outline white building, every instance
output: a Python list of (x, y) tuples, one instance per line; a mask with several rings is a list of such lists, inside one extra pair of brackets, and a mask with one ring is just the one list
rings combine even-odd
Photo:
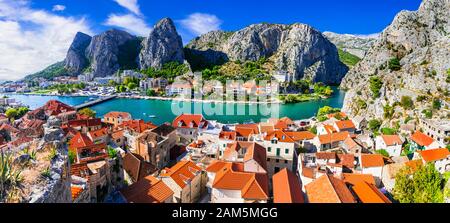
[(390, 156), (392, 156), (396, 157), (401, 155), (403, 142), (401, 138), (397, 135), (380, 135), (375, 138), (376, 143), (375, 147), (377, 151), (378, 150), (384, 149), (388, 152)]
[(377, 186), (380, 186), (381, 182), (382, 175), (382, 171), (384, 166), (384, 160), (382, 155), (376, 154), (361, 154), (359, 159), (360, 161), (361, 173), (364, 174), (371, 174), (374, 176), (375, 180)]

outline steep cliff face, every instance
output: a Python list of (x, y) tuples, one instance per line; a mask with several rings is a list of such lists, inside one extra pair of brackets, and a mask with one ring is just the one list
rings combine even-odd
[[(447, 73), (450, 66), (450, 0), (424, 0), (417, 11), (401, 11), (389, 26), (385, 29), (366, 55), (346, 76), (343, 80), (341, 87), (348, 90), (345, 98), (343, 110), (352, 114), (358, 114), (370, 117), (383, 118), (384, 111), (383, 107), (400, 101), (402, 96), (409, 96), (415, 101), (418, 96), (424, 96), (429, 99), (422, 102), (415, 102), (415, 110), (405, 112), (417, 115), (421, 110), (430, 108), (433, 98), (441, 100), (444, 105), (449, 103), (448, 93), (449, 87)], [(374, 93), (369, 89), (370, 83), (370, 77), (378, 77), (382, 83), (379, 97), (374, 97)], [(398, 58), (400, 66), (393, 67), (393, 58)], [(442, 111), (435, 111), (435, 116), (444, 115)], [(361, 106), (357, 101), (367, 102), (366, 106)]]
[(279, 70), (285, 70), (293, 74), (295, 79), (309, 78), (315, 81), (321, 81), (330, 84), (334, 84), (339, 83), (347, 71), (347, 67), (339, 61), (337, 48), (318, 31), (308, 25), (300, 24), (287, 25), (275, 24), (255, 24), (233, 33), (217, 31), (210, 32), (195, 39), (186, 46), (186, 50), (191, 54), (204, 58), (207, 62), (212, 63), (220, 61), (255, 61), (263, 57), (267, 58), (274, 62), (275, 68)]
[(339, 48), (343, 50), (359, 57), (359, 58), (363, 58), (368, 50), (369, 50), (376, 40), (377, 39), (377, 35), (372, 36), (360, 36), (348, 34), (341, 34), (330, 32), (323, 32), (324, 35), (334, 44)]
[(139, 55), (139, 66), (141, 69), (145, 69), (149, 67), (160, 68), (164, 63), (175, 61), (183, 64), (184, 59), (183, 46), (181, 37), (178, 33), (172, 20), (168, 18), (164, 18), (158, 22), (150, 33), (148, 38), (143, 41), (143, 47)]
[(96, 77), (102, 77), (111, 75), (120, 69), (119, 58), (120, 47), (125, 44), (131, 41), (136, 41), (138, 38), (124, 31), (118, 30), (113, 29), (100, 34), (93, 37), (91, 42), (86, 51), (86, 55), (90, 61), (90, 70), (94, 75)]
[(67, 53), (66, 60), (65, 58), (64, 64), (65, 62), (65, 67), (69, 73), (75, 74), (79, 73), (87, 66), (89, 62), (87, 58), (86, 59), (85, 51), (86, 49), (89, 45), (91, 41), (92, 37), (86, 34), (79, 32), (78, 32), (75, 37)]

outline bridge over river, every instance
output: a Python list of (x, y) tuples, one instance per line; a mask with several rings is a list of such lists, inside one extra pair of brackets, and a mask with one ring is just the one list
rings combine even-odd
[(73, 107), (77, 110), (83, 109), (84, 108), (89, 107), (102, 103), (106, 101), (111, 100), (117, 97), (116, 95), (110, 95), (112, 96), (102, 97), (92, 101), (89, 101), (85, 103), (75, 106)]

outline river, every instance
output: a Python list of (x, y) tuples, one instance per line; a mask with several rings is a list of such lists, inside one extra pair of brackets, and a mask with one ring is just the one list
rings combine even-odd
[[(224, 103), (194, 102), (187, 102), (164, 100), (150, 100), (140, 99), (118, 98), (90, 107), (97, 112), (97, 116), (101, 117), (105, 114), (111, 111), (120, 111), (129, 112), (134, 119), (143, 119), (157, 124), (161, 124), (165, 122), (171, 122), (178, 114), (185, 113), (202, 113), (208, 120), (216, 120), (223, 123), (232, 123), (257, 122), (272, 117), (282, 117), (286, 116), (295, 120), (309, 118), (315, 115), (318, 109), (326, 105), (333, 107), (342, 108), (345, 92), (335, 88), (333, 96), (327, 99), (317, 100), (293, 104), (274, 104), (270, 105), (260, 104)], [(7, 94), (8, 97), (13, 98), (33, 109), (43, 105), (46, 101), (54, 99), (73, 106), (81, 104), (90, 99), (88, 97), (56, 96), (44, 96), (16, 94)]]

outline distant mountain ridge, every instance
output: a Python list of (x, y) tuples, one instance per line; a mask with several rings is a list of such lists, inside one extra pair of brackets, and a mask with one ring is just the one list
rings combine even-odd
[(366, 53), (375, 42), (379, 34), (368, 35), (366, 36), (360, 35), (344, 34), (340, 34), (332, 32), (327, 31), (322, 33), (333, 43), (339, 48), (356, 56), (362, 59)]

